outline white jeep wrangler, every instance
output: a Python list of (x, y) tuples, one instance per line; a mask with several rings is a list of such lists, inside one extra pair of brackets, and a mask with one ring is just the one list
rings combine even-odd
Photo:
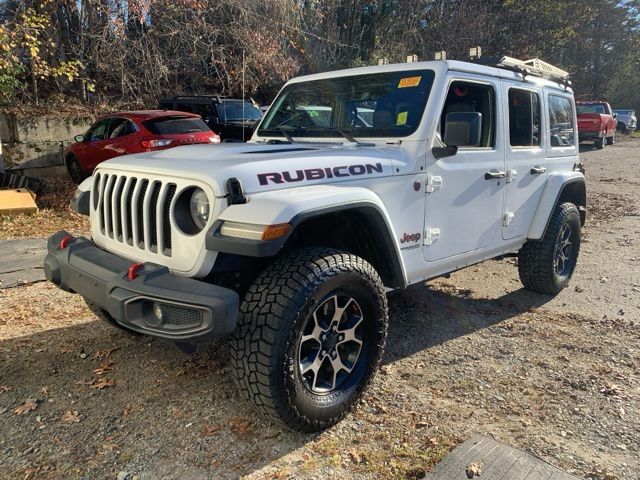
[(77, 211), (91, 215), (91, 240), (59, 232), (50, 238), (45, 266), (46, 277), (61, 288), (82, 295), (97, 315), (125, 329), (166, 339), (184, 349), (216, 337), (230, 336), (234, 377), (241, 391), (262, 413), (298, 431), (319, 431), (341, 420), (371, 380), (385, 345), (388, 317), (386, 293), (495, 257), (517, 253), (520, 278), (527, 289), (554, 295), (567, 286), (578, 258), (581, 228), (586, 216), (585, 179), (579, 162), (574, 99), (565, 76), (550, 65), (504, 58), (495, 67), (451, 60), (366, 67), (295, 78), (285, 85), (248, 144), (195, 145), (117, 158), (101, 164), (79, 188), (71, 203)]

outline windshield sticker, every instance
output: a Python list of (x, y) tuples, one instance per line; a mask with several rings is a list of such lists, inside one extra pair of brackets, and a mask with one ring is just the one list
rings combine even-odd
[(419, 85), (422, 77), (420, 76), (416, 76), (412, 77), (409, 77), (401, 78), (398, 85), (398, 88), (400, 88), (415, 87)]
[(407, 121), (407, 118), (408, 112), (406, 111), (402, 112), (399, 112), (397, 116), (396, 125), (405, 125)]

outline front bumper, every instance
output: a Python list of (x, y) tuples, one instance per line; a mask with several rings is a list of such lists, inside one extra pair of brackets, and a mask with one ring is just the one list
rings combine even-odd
[[(74, 238), (61, 249), (61, 241), (70, 235), (65, 231), (60, 231), (50, 237), (47, 246), (49, 252), (44, 262), (45, 277), (63, 290), (79, 294), (104, 311), (118, 324), (126, 329), (173, 341), (180, 345), (200, 343), (228, 335), (235, 329), (239, 304), (238, 294), (233, 290), (173, 274), (165, 267), (150, 263), (144, 264), (131, 281), (128, 275), (131, 261), (98, 248), (94, 243), (83, 237)], [(153, 311), (161, 312), (160, 319)]]

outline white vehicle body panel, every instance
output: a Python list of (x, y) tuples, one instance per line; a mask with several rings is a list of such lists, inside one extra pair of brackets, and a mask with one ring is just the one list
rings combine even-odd
[[(563, 183), (583, 175), (572, 168), (578, 160), (577, 135), (574, 146), (550, 147), (547, 98), (550, 92), (573, 99), (571, 91), (551, 81), (529, 76), (524, 80), (517, 72), (454, 61), (444, 61), (368, 67), (299, 77), (288, 83), (382, 72), (427, 69), (435, 71), (435, 78), (420, 125), (413, 134), (400, 138), (358, 138), (358, 145), (341, 138), (304, 138), (291, 144), (283, 143), (283, 137), (261, 137), (258, 126), (250, 142), (184, 146), (162, 151), (118, 157), (99, 165), (94, 175), (121, 175), (176, 185), (176, 193), (172, 200), (170, 220), (172, 249), (170, 256), (126, 243), (103, 232), (94, 205), (94, 189), (91, 193), (92, 236), (100, 247), (135, 261), (159, 263), (182, 275), (196, 277), (206, 276), (215, 263), (217, 252), (206, 251), (205, 232), (218, 220), (266, 225), (290, 222), (296, 216), (328, 208), (361, 204), (374, 206), (382, 215), (394, 238), (393, 243), (400, 258), (404, 285), (428, 279), (501, 254), (517, 251), (528, 238), (541, 238)], [(496, 93), (496, 132), (494, 148), (461, 148), (456, 155), (436, 159), (430, 150), (439, 144), (439, 122), (446, 92), (451, 81), (458, 79), (492, 85)], [(509, 88), (527, 89), (540, 94), (543, 141), (541, 147), (510, 147), (507, 93)], [(173, 209), (180, 192), (197, 185), (206, 192), (212, 205), (208, 226), (196, 235), (184, 235), (176, 223)], [(231, 177), (239, 180), (248, 199), (246, 204), (227, 205), (226, 184)], [(491, 170), (512, 171), (511, 180), (501, 179), (485, 180), (484, 173)], [(531, 175), (533, 166), (547, 169), (543, 174)], [(428, 191), (433, 179), (439, 179), (441, 185)]]

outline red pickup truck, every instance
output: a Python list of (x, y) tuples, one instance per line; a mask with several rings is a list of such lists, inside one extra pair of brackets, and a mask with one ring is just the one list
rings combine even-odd
[(600, 149), (604, 148), (605, 140), (607, 145), (613, 145), (615, 141), (616, 128), (617, 124), (615, 117), (617, 116), (612, 110), (610, 105), (605, 102), (579, 102), (576, 104), (577, 114), (579, 141), (594, 141), (596, 148)]

